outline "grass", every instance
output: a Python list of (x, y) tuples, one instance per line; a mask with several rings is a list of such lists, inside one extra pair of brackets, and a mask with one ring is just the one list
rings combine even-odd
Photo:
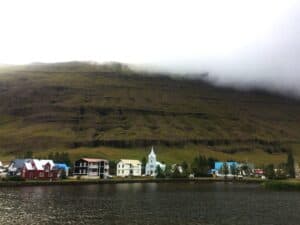
[[(260, 150), (256, 150), (251, 152), (242, 152), (231, 154), (215, 151), (210, 149), (205, 146), (194, 145), (190, 145), (182, 148), (170, 148), (163, 146), (158, 146), (155, 150), (159, 161), (169, 164), (186, 162), (191, 163), (195, 157), (199, 155), (199, 154), (204, 155), (207, 157), (212, 157), (216, 159), (225, 161), (228, 160), (234, 160), (242, 162), (249, 162), (253, 163), (258, 167), (271, 163), (279, 164), (286, 160), (286, 155), (282, 153), (277, 153), (269, 154), (264, 151)], [(51, 152), (55, 153), (56, 151), (61, 152), (68, 152), (70, 156), (72, 161), (84, 157), (88, 157), (103, 158), (111, 160), (117, 160), (126, 158), (142, 160), (143, 157), (147, 157), (150, 151), (150, 147), (146, 148), (120, 148), (102, 147), (90, 148), (82, 147), (75, 149), (52, 149), (35, 151), (34, 156), (38, 158), (44, 158), (48, 156)], [(13, 154), (3, 154), (3, 152), (0, 156), (1, 161), (8, 162), (16, 156)]]
[(300, 180), (292, 179), (288, 179), (290, 180), (270, 180), (263, 183), (263, 186), (267, 189), (281, 191), (300, 191)]
[[(172, 79), (167, 77), (132, 73), (127, 67), (121, 69), (120, 65), (98, 66), (73, 62), (73, 63), (42, 65), (27, 67), (7, 68), (0, 73), (0, 160), (6, 161), (25, 151), (32, 150), (38, 155), (45, 156), (51, 151), (68, 151), (74, 159), (86, 155), (116, 159), (123, 158), (141, 158), (147, 155), (148, 150), (146, 146), (157, 145), (160, 161), (171, 162), (190, 161), (199, 153), (222, 160), (231, 159), (253, 162), (259, 165), (270, 163), (280, 163), (286, 159), (285, 149), (292, 149), (297, 160), (300, 160), (300, 106), (299, 101), (259, 91), (239, 91), (227, 88), (216, 87), (199, 80)], [(123, 146), (122, 150), (115, 146)]]

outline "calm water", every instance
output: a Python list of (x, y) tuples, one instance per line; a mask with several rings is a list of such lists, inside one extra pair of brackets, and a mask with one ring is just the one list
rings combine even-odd
[(257, 185), (234, 184), (226, 183), (178, 184), (152, 184), (117, 184), (97, 185), (36, 187), (0, 188), (0, 224), (60, 224), (119, 224), (141, 224), (145, 225), (162, 224), (181, 224), (212, 224), (221, 225), (225, 224), (234, 225), (300, 225), (300, 193), (294, 192), (280, 192), (266, 191)]

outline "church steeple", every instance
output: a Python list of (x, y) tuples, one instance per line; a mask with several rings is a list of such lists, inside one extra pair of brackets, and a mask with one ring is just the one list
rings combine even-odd
[(156, 155), (154, 151), (154, 147), (152, 145), (151, 151), (148, 156), (148, 162), (156, 164)]
[(151, 151), (149, 155), (153, 155), (156, 156), (154, 151), (154, 147), (152, 145)]

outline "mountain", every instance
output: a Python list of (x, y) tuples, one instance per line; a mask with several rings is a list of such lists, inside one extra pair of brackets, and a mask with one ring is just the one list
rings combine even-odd
[(250, 90), (244, 91), (227, 88), (217, 87), (201, 79), (186, 79), (182, 76), (176, 77), (163, 74), (155, 74), (132, 71), (129, 66), (117, 63), (103, 64), (80, 62), (70, 62), (68, 63), (44, 64), (39, 63), (23, 66), (13, 66), (0, 69), (0, 151), (2, 155), (16, 155), (28, 150), (40, 152), (71, 150), (82, 148), (90, 149), (103, 147), (131, 149), (144, 148), (151, 145), (162, 146), (162, 149), (180, 148), (187, 149), (183, 146), (199, 146), (212, 151), (225, 153), (234, 158), (235, 153), (259, 151), (269, 154), (280, 154), (290, 150), (297, 152), (300, 145), (300, 102), (296, 99), (286, 97), (259, 90)]

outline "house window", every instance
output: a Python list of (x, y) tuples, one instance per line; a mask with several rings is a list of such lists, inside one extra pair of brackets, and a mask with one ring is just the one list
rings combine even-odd
[(44, 177), (44, 172), (40, 172), (39, 175), (39, 177)]

